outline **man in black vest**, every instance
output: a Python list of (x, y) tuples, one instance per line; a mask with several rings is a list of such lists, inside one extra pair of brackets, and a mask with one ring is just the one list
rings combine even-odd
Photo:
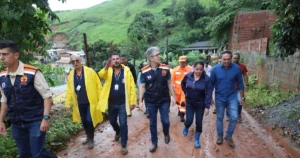
[[(165, 136), (165, 142), (167, 145), (170, 141), (169, 129), (170, 125), (169, 116), (170, 95), (170, 91), (174, 101), (176, 100), (173, 88), (173, 85), (171, 81), (171, 77), (169, 67), (168, 65), (161, 64), (160, 50), (156, 47), (151, 47), (146, 50), (146, 55), (150, 62), (150, 66), (147, 66), (142, 69), (142, 73), (140, 81), (141, 83), (139, 90), (140, 91), (139, 96), (139, 103), (141, 107), (142, 105), (143, 96), (144, 98), (146, 106), (147, 104), (150, 121), (150, 130), (151, 134), (152, 146), (150, 149), (150, 152), (155, 152), (157, 148), (158, 139), (157, 134), (157, 114), (158, 110), (159, 110), (163, 127), (163, 132)], [(172, 105), (174, 106), (175, 104), (173, 101)]]
[(15, 140), (20, 158), (27, 158), (31, 157), (35, 158), (39, 157), (48, 158), (57, 158), (54, 154), (45, 149), (45, 139), (46, 131), (49, 130), (50, 124), (49, 116), (51, 104), (51, 99), (52, 95), (43, 75), (39, 69), (23, 63), (19, 60), (19, 50), (17, 45), (14, 41), (2, 40), (0, 43), (0, 59), (3, 65), (6, 69), (0, 73), (1, 96), (0, 131), (0, 135), (6, 135), (6, 128), (3, 122), (6, 113), (12, 123), (12, 135)]

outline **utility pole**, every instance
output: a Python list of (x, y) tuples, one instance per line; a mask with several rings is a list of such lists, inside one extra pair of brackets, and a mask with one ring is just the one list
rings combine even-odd
[(136, 61), (135, 63), (136, 59), (136, 45), (134, 45), (133, 52), (134, 62), (133, 60), (134, 64), (133, 62), (134, 66), (135, 68), (136, 63), (135, 65)]
[(87, 63), (86, 63), (89, 68), (90, 66), (90, 61), (88, 51), (88, 47), (86, 34), (84, 33), (83, 35), (84, 39), (85, 53)]

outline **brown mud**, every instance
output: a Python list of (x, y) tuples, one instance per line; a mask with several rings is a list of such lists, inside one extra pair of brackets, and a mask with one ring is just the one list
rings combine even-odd
[[(288, 141), (277, 137), (273, 138), (275, 131), (271, 134), (265, 129), (260, 126), (247, 112), (243, 111), (243, 122), (237, 124), (233, 138), (237, 147), (233, 148), (229, 147), (226, 141), (224, 140), (222, 145), (218, 145), (215, 143), (216, 139), (216, 129), (215, 125), (216, 115), (212, 114), (212, 108), (208, 116), (204, 116), (203, 125), (203, 132), (201, 136), (201, 148), (199, 149), (194, 148), (194, 137), (195, 127), (194, 125), (190, 127), (188, 136), (184, 137), (182, 131), (184, 124), (180, 122), (180, 119), (177, 115), (177, 111), (175, 107), (171, 107), (170, 118), (170, 130), (171, 142), (165, 145), (160, 120), (158, 117), (158, 148), (155, 153), (150, 153), (149, 149), (151, 145), (149, 125), (149, 120), (143, 113), (137, 109), (133, 110), (133, 114), (132, 117), (128, 117), (128, 154), (124, 156), (121, 153), (121, 147), (120, 142), (115, 142), (113, 141), (115, 133), (107, 121), (98, 126), (95, 132), (95, 145), (94, 149), (87, 149), (87, 145), (82, 145), (81, 143), (85, 138), (85, 133), (81, 132), (77, 137), (71, 140), (66, 150), (61, 151), (57, 153), (58, 156), (68, 158), (117, 158), (121, 157), (128, 158), (227, 158), (267, 158), (300, 157), (300, 152), (292, 148), (288, 147)], [(227, 123), (224, 118), (224, 133), (226, 133)]]

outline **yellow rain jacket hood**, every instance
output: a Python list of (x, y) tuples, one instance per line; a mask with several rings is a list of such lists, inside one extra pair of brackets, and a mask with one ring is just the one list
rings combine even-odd
[[(96, 72), (92, 69), (88, 67), (84, 66), (83, 65), (84, 71), (84, 80), (86, 88), (87, 95), (90, 105), (90, 112), (94, 127), (99, 123), (103, 122), (103, 117), (100, 108), (100, 93), (102, 89), (102, 86), (99, 78)], [(72, 70), (68, 76), (66, 99), (65, 107), (68, 108), (73, 107), (73, 121), (79, 123), (81, 123), (81, 119), (78, 107), (77, 95), (75, 91), (74, 82), (74, 70)]]
[[(125, 93), (126, 109), (127, 115), (130, 115), (131, 114), (130, 107), (132, 105), (136, 105), (137, 101), (136, 96), (136, 89), (133, 77), (130, 70), (127, 66), (122, 65), (122, 66), (124, 69), (124, 75), (125, 89)], [(109, 67), (106, 71), (104, 67), (99, 73), (98, 73), (101, 78), (105, 80), (102, 91), (101, 90), (100, 99), (101, 111), (104, 112), (107, 110), (108, 110), (108, 99), (110, 94), (110, 90), (112, 81), (113, 73), (113, 68)]]

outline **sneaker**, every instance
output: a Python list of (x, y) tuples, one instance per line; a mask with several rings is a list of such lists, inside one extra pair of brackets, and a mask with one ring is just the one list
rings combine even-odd
[(219, 145), (223, 143), (223, 137), (220, 137), (218, 136), (216, 143), (217, 144)]
[(116, 134), (114, 139), (115, 141), (119, 141), (120, 137), (120, 134)]
[(121, 155), (126, 155), (128, 153), (128, 149), (126, 147), (122, 147), (121, 153), (123, 154)]
[(232, 138), (233, 137), (226, 136), (225, 139), (227, 141), (228, 145), (234, 148), (235, 146), (234, 142)]
[(214, 109), (213, 114), (216, 114), (216, 109)]

